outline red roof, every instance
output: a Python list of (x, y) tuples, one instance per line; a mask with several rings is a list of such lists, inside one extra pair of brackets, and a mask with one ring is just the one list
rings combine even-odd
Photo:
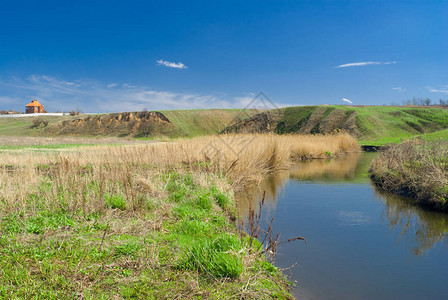
[(28, 107), (35, 107), (44, 106), (37, 101), (37, 100), (31, 100), (33, 101), (25, 106)]

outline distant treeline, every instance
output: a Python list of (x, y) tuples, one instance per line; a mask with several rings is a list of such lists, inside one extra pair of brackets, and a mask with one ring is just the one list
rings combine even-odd
[(402, 104), (405, 105), (429, 106), (430, 105), (448, 105), (448, 98), (447, 100), (441, 99), (437, 100), (433, 100), (429, 98), (417, 97), (412, 97), (414, 98), (410, 99), (403, 100)]

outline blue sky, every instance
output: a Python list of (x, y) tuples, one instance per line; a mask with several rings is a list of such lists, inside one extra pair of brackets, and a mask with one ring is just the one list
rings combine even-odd
[(79, 108), (85, 112), (104, 112), (137, 110), (142, 109), (235, 108), (244, 107), (258, 92), (263, 91), (278, 105), (344, 104), (343, 97), (356, 104), (370, 104), (377, 105), (397, 103), (412, 97), (448, 98), (448, 1), (159, 1), (17, 1), (2, 1), (0, 13), (0, 109), (20, 109), (33, 98), (42, 101), (50, 111)]

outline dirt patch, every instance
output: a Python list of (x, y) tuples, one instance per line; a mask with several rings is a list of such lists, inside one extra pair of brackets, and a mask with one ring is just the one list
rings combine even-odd
[(222, 133), (259, 133), (274, 132), (280, 134), (294, 133), (303, 134), (315, 134), (320, 133), (325, 134), (333, 132), (337, 130), (343, 130), (354, 136), (359, 136), (360, 132), (356, 124), (356, 120), (357, 112), (323, 107), (312, 108), (303, 106), (302, 111), (289, 112), (285, 110), (278, 110), (274, 112), (264, 112), (253, 116), (242, 121), (237, 122), (223, 130)]
[(315, 129), (319, 128), (319, 124), (322, 120), (322, 118), (327, 108), (323, 107), (319, 107), (315, 110), (314, 110), (306, 122), (298, 129), (297, 133), (301, 134), (320, 133), (320, 132)]
[(174, 127), (168, 118), (163, 114), (159, 112), (127, 112), (125, 113), (118, 113), (99, 115), (89, 116), (82, 118), (66, 121), (59, 122), (47, 129), (46, 132), (51, 134), (70, 135), (102, 135), (125, 136), (145, 136), (169, 133)]
[(281, 116), (278, 112), (267, 111), (269, 112), (263, 112), (255, 115), (249, 118), (239, 121), (224, 129), (221, 133), (262, 133), (273, 132)]

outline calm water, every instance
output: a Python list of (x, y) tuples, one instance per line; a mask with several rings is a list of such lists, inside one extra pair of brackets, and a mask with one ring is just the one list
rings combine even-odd
[(290, 272), (290, 280), (296, 283), (294, 292), (297, 299), (448, 299), (448, 246), (446, 242), (448, 235), (448, 215), (427, 211), (412, 205), (409, 200), (392, 194), (381, 192), (374, 187), (367, 176), (368, 167), (375, 154), (365, 153), (329, 161), (319, 160), (301, 163), (291, 170), (267, 178), (258, 189), (252, 191), (239, 203), (239, 212), (243, 220), (247, 218), (249, 207), (257, 207), (263, 190), (267, 195), (263, 211), (263, 220), (269, 220), (274, 217), (274, 232), (281, 233), (283, 240), (299, 235), (305, 237), (308, 243), (297, 241), (279, 246), (275, 262), (278, 267), (285, 268), (298, 263)]

